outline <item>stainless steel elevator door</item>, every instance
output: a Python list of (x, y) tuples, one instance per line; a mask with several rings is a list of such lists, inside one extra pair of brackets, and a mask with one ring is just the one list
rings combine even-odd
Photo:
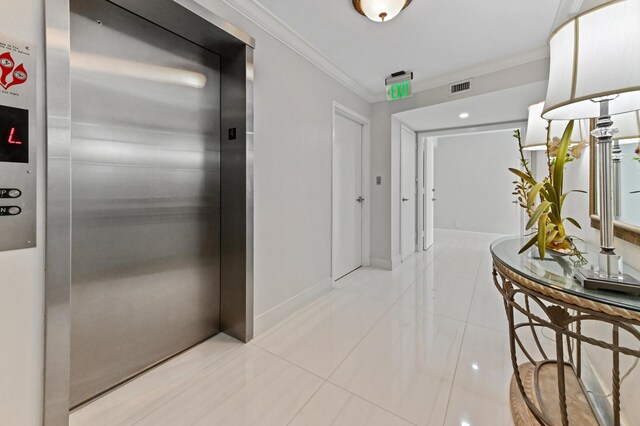
[(218, 56), (104, 0), (71, 0), (72, 222), (71, 350), (71, 407), (77, 406), (161, 361), (219, 332), (220, 293), (220, 60)]

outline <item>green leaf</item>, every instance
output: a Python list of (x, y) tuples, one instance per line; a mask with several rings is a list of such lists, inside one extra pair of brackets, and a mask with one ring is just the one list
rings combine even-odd
[(546, 191), (545, 199), (549, 201), (554, 204), (558, 202), (558, 196), (556, 192), (554, 187), (549, 180), (545, 180), (544, 190)]
[(520, 170), (513, 168), (509, 168), (510, 171), (515, 174), (522, 179), (531, 184), (534, 185), (536, 184), (536, 181), (531, 177), (525, 173)]
[(582, 229), (579, 223), (574, 218), (568, 217), (564, 220), (570, 221), (569, 222), (579, 229)]
[(546, 240), (546, 244), (547, 244), (551, 243), (558, 233), (558, 231), (557, 230), (553, 230), (547, 234)]
[(543, 186), (545, 182), (540, 182), (533, 186), (527, 198), (527, 207), (532, 208), (535, 202), (535, 200), (540, 190)]
[(568, 193), (563, 194), (560, 199), (560, 208), (561, 206), (561, 209), (564, 204), (566, 198), (569, 194), (571, 192), (566, 192)]
[(527, 230), (531, 228), (545, 211), (548, 209), (551, 204), (547, 201), (543, 201), (536, 209), (532, 215), (531, 216), (526, 226)]
[(541, 259), (544, 259), (546, 247), (546, 229), (547, 213), (541, 215), (538, 221), (538, 242), (537, 240), (538, 247), (538, 251)]
[(518, 253), (518, 254), (522, 254), (523, 253), (530, 248), (537, 242), (538, 236), (536, 233), (520, 250)]
[(540, 191), (545, 200), (549, 201), (551, 204), (551, 210), (552, 214), (551, 219), (555, 221), (559, 214), (559, 210), (557, 207), (557, 203), (555, 190), (554, 190), (552, 185), (548, 179), (545, 179), (545, 185)]
[(563, 183), (564, 167), (566, 162), (568, 149), (571, 141), (571, 137), (574, 126), (574, 122), (572, 119), (567, 125), (563, 134), (558, 150), (558, 154), (552, 168), (553, 168), (553, 172), (552, 176), (553, 180), (553, 184), (556, 194), (558, 195), (563, 193)]

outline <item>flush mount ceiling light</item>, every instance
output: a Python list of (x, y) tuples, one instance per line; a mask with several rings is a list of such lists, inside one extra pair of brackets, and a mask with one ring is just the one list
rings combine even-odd
[(459, 118), (464, 119), (469, 118), (470, 114), (466, 112), (463, 112), (459, 114)]
[(412, 0), (352, 0), (353, 6), (359, 13), (376, 22), (386, 22), (392, 19), (400, 13), (405, 8), (410, 4)]

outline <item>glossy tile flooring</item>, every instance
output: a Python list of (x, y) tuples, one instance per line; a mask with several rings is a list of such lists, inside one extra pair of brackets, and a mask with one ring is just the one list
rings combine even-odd
[(363, 268), (338, 281), (333, 291), (246, 345), (241, 344), (226, 336), (219, 335), (71, 414), (71, 425), (418, 425), (495, 426), (512, 424), (508, 404), (508, 386), (511, 375), (505, 317), (500, 297), (492, 282), (489, 243), (499, 236), (456, 232), (439, 232), (430, 251), (415, 254), (394, 271)]

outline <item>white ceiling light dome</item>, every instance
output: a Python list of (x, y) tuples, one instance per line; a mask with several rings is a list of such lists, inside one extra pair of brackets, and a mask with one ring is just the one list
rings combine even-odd
[(410, 4), (412, 0), (352, 0), (354, 8), (363, 15), (376, 22), (387, 22), (395, 17), (405, 8)]

